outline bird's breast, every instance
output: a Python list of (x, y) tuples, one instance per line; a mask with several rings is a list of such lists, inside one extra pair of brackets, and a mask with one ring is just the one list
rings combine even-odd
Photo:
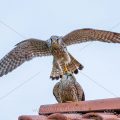
[(52, 51), (51, 51), (53, 55), (57, 60), (57, 61), (62, 62), (64, 61), (65, 62), (69, 63), (70, 61), (70, 57), (67, 51), (66, 51), (62, 48), (52, 48)]

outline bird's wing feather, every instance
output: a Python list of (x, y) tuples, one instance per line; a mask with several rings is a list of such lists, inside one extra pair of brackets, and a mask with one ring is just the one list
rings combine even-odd
[(73, 31), (69, 33), (63, 37), (63, 41), (66, 45), (70, 45), (74, 44), (79, 43), (90, 41), (99, 41), (111, 43), (110, 42), (116, 43), (120, 43), (120, 33), (117, 33), (108, 31), (93, 29), (79, 29), (74, 31)]
[(63, 102), (61, 101), (60, 90), (60, 82), (59, 82), (57, 83), (56, 83), (53, 89), (53, 94), (58, 102), (59, 103)]
[(46, 42), (41, 40), (35, 39), (30, 39), (23, 41), (17, 44), (15, 48), (12, 50), (0, 60), (0, 76), (4, 76), (2, 75), (6, 74), (16, 68), (20, 65), (26, 61), (30, 60), (31, 59), (34, 57), (40, 56), (44, 56), (51, 55), (51, 53), (48, 47)]
[(75, 82), (75, 87), (77, 91), (78, 100), (80, 101), (84, 101), (85, 99), (84, 91), (83, 90), (79, 83), (76, 81)]

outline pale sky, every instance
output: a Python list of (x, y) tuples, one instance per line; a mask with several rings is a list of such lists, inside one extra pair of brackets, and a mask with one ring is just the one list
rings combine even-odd
[[(14, 46), (14, 45), (23, 40), (29, 38), (36, 38), (46, 40), (52, 35), (58, 35), (62, 36), (68, 33), (73, 30), (83, 28), (94, 28), (114, 31), (115, 32), (120, 32), (120, 0), (18, 0), (0, 0), (0, 59), (11, 50)], [(53, 87), (57, 81), (52, 81), (49, 78), (52, 66), (52, 57), (42, 57), (40, 58), (35, 58), (32, 60), (23, 64), (12, 72), (0, 78), (0, 120), (17, 120), (19, 115), (37, 114), (40, 105), (48, 104), (52, 104), (57, 103), (52, 93)], [(68, 49), (73, 56), (80, 62), (84, 65), (84, 70), (77, 75), (76, 76), (77, 81), (81, 84), (85, 92), (86, 100), (100, 99), (107, 98), (115, 97), (119, 97), (120, 93), (120, 71), (120, 44), (110, 44), (99, 42), (93, 42), (91, 43), (84, 43), (76, 45), (70, 46), (69, 45)]]

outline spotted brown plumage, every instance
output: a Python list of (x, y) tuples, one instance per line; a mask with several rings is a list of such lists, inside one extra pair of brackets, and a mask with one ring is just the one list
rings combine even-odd
[(53, 57), (54, 58), (52, 71), (50, 77), (53, 79), (59, 79), (65, 73), (69, 71), (69, 72), (77, 74), (78, 73), (78, 69), (81, 70), (82, 70), (83, 66), (68, 52), (67, 47), (68, 46), (73, 44), (85, 42), (90, 41), (98, 41), (110, 43), (120, 43), (120, 33), (117, 33), (108, 31), (93, 29), (80, 29), (73, 31), (62, 37), (56, 36), (51, 36), (50, 39), (49, 39), (45, 41), (32, 38), (30, 39), (25, 40), (17, 44), (13, 50), (12, 50), (0, 60), (0, 76), (2, 76), (13, 70), (19, 66), (26, 61), (30, 60), (35, 57), (47, 56), (52, 55)]
[(70, 101), (74, 102), (83, 101), (85, 100), (85, 97), (84, 92), (81, 86), (76, 80), (73, 74), (72, 74), (66, 73), (68, 74), (64, 74), (60, 81), (61, 82), (56, 83), (53, 89), (53, 94), (58, 102), (61, 103), (67, 102)]
[(108, 31), (93, 29), (91, 29), (87, 28), (89, 29), (81, 29), (75, 30), (69, 33), (63, 37), (63, 41), (67, 46), (70, 45), (74, 44), (79, 43), (90, 41), (98, 41), (112, 43), (120, 43), (120, 33), (119, 33)]
[(34, 57), (41, 56), (46, 56), (51, 55), (51, 53), (45, 41), (43, 41), (35, 39), (30, 39), (23, 41), (17, 44), (15, 48), (12, 50), (4, 57), (0, 60), (0, 76), (4, 75), (5, 74), (6, 74), (19, 66), (26, 61), (30, 60)]

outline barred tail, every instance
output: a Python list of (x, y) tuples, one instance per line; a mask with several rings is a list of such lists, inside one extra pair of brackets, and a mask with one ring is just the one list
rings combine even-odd
[(62, 77), (63, 72), (62, 71), (60, 67), (54, 58), (53, 63), (52, 71), (50, 77), (52, 80), (56, 79), (57, 80)]
[(71, 59), (71, 61), (67, 66), (68, 70), (72, 73), (78, 74), (76, 73), (78, 73), (78, 69), (81, 70), (83, 69), (83, 65), (78, 62), (71, 54), (69, 54)]
[(78, 69), (81, 70), (83, 69), (83, 65), (78, 62), (71, 54), (69, 54), (70, 56), (71, 62), (66, 65), (65, 64), (66, 63), (62, 63), (59, 65), (54, 58), (53, 63), (52, 71), (50, 77), (52, 80), (57, 79), (57, 81), (60, 77), (61, 79), (64, 73), (64, 70), (65, 66), (66, 66), (68, 71), (72, 73), (77, 74), (78, 73)]

